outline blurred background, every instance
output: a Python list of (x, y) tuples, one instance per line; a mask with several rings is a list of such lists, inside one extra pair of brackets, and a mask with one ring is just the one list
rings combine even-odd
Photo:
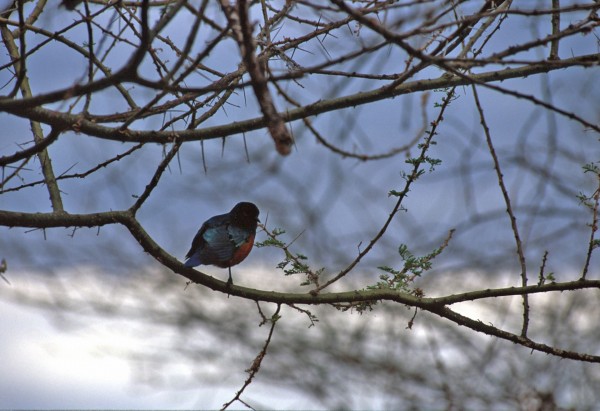
[[(0, 364), (0, 408), (217, 408), (234, 396), (269, 333), (255, 303), (189, 284), (146, 254), (125, 228), (111, 227), (37, 229), (0, 227), (0, 258), (7, 261), (6, 282), (0, 281)], [(266, 129), (209, 140), (185, 143), (138, 214), (138, 220), (161, 247), (182, 261), (201, 222), (243, 200), (257, 203), (266, 227), (284, 229), (283, 239), (327, 279), (344, 269), (379, 231), (397, 200), (388, 191), (403, 189), (408, 157), (415, 157), (447, 91), (435, 89), (335, 110), (309, 119), (329, 148), (299, 119), (288, 124), (296, 142), (289, 157), (279, 156)], [(256, 378), (241, 397), (254, 408), (319, 409), (596, 409), (600, 371), (597, 365), (561, 359), (478, 334), (422, 311), (408, 330), (414, 309), (382, 302), (363, 314), (329, 307), (283, 307), (267, 355)], [(446, 110), (428, 155), (442, 162), (414, 183), (401, 211), (371, 253), (331, 291), (361, 289), (378, 282), (381, 265), (402, 269), (398, 247), (403, 243), (419, 257), (441, 246), (451, 229), (456, 231), (447, 248), (414, 284), (430, 296), (520, 284), (520, 267), (510, 222), (470, 86), (463, 86)], [(598, 132), (526, 99), (478, 86), (478, 91), (523, 241), (530, 283), (535, 285), (541, 265), (560, 282), (579, 279), (586, 257), (593, 213), (580, 199), (598, 190), (598, 177), (582, 167), (600, 160)], [(324, 71), (277, 83), (282, 90), (271, 89), (281, 112), (295, 108), (292, 99), (303, 105), (377, 89), (413, 63), (401, 48), (388, 44), (368, 28), (351, 21), (268, 61), (273, 75), (286, 75), (294, 64), (302, 68), (329, 62)], [(87, 80), (88, 59), (65, 41), (47, 41), (52, 32), (85, 48), (90, 36), (83, 17), (91, 12), (96, 53), (115, 72), (135, 50), (136, 1), (117, 7), (98, 1), (79, 4), (73, 12), (48, 3), (27, 33), (27, 76), (35, 96)], [(69, 131), (48, 148), (66, 211), (76, 214), (128, 209), (147, 185), (171, 145), (123, 143)], [(531, 296), (531, 339), (564, 349), (598, 355), (598, 290)], [(494, 84), (541, 100), (595, 124), (599, 123), (598, 67), (572, 67)], [(495, 21), (473, 50), (483, 47), (483, 72), (530, 64), (547, 58), (548, 43), (529, 48), (500, 64), (485, 59), (518, 44), (526, 44), (551, 34), (551, 14), (532, 12), (551, 8), (545, 1), (532, 1)], [(423, 1), (420, 5), (397, 1), (373, 16), (393, 32), (406, 33), (429, 24), (440, 28), (408, 37), (411, 46), (425, 50), (456, 27), (449, 23), (479, 11), (481, 2)], [(1, 211), (52, 212), (38, 158), (2, 168)], [(266, 290), (309, 292), (300, 276), (286, 276), (277, 267), (284, 254), (274, 247), (261, 247), (232, 270), (236, 284)], [(175, 7), (181, 6), (152, 46), (167, 67), (179, 58), (174, 48), (183, 49), (202, 2), (152, 2), (151, 25)], [(306, 35), (320, 25), (342, 20), (335, 6), (293, 2), (287, 18), (270, 28), (273, 43)], [(457, 312), (518, 334), (523, 300), (513, 297), (457, 305)], [(199, 69), (180, 83), (186, 87), (204, 87), (240, 65), (239, 49), (232, 39), (224, 39), (202, 62), (210, 71)], [(261, 116), (251, 87), (237, 89), (200, 128), (237, 122)], [(33, 140), (28, 119), (1, 112), (0, 156), (10, 155)], [(190, 123), (189, 106), (181, 105), (130, 124), (136, 130), (184, 130)], [(590, 30), (560, 39), (561, 59), (599, 53), (597, 24)], [(224, 27), (226, 20), (217, 4), (209, 1), (189, 56), (200, 54), (218, 31), (209, 21)], [(130, 110), (121, 92), (111, 88), (94, 94), (88, 112), (98, 117)], [(594, 2), (561, 1), (561, 28), (589, 20)], [(16, 83), (8, 51), (0, 47), (0, 83), (5, 96)], [(272, 17), (286, 2), (254, 2), (250, 14), (260, 30), (263, 10)], [(125, 82), (128, 94), (142, 107), (160, 91)], [(85, 97), (48, 104), (44, 108), (77, 114), (83, 111)], [(13, 31), (19, 15), (5, 0), (0, 25)], [(148, 56), (138, 71), (155, 82), (161, 71)], [(408, 81), (438, 78), (444, 71), (433, 66), (417, 72)], [(600, 263), (593, 255), (587, 278), (598, 279)], [(224, 281), (228, 271), (214, 267), (200, 269)], [(26, 17), (44, 2), (28, 2), (22, 7)], [(217, 104), (217, 96), (199, 107), (199, 115)], [(258, 304), (268, 318), (275, 310), (273, 304)], [(119, 128), (120, 122), (103, 122), (106, 127)], [(264, 232), (257, 233), (257, 242), (268, 239)], [(167, 93), (160, 103), (176, 97)], [(480, 19), (472, 33), (487, 20)]]

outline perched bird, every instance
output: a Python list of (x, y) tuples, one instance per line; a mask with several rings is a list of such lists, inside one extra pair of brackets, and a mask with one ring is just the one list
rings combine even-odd
[(243, 261), (249, 254), (253, 246), (257, 227), (259, 211), (255, 204), (247, 202), (240, 202), (228, 213), (212, 217), (203, 224), (194, 238), (191, 247), (186, 256), (185, 267), (193, 267), (200, 265), (212, 265), (229, 269), (229, 276), (228, 283), (232, 285), (231, 267)]

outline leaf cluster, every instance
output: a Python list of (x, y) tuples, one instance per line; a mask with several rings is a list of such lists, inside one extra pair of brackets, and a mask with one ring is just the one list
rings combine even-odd
[(308, 257), (301, 253), (292, 252), (289, 248), (293, 241), (288, 244), (278, 238), (287, 232), (283, 229), (277, 227), (270, 232), (265, 228), (268, 238), (264, 241), (255, 243), (255, 246), (259, 248), (264, 247), (273, 247), (281, 249), (284, 254), (283, 259), (275, 267), (283, 271), (286, 276), (301, 274), (306, 278), (299, 284), (305, 286), (313, 284), (319, 286), (319, 278), (325, 269), (324, 267), (314, 270), (307, 264)]

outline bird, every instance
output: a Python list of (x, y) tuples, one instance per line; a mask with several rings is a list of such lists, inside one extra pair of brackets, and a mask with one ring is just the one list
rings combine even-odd
[(186, 260), (184, 264), (187, 267), (194, 267), (200, 265), (212, 265), (222, 268), (229, 268), (228, 285), (232, 285), (231, 267), (240, 263), (248, 256), (253, 246), (258, 222), (259, 210), (255, 204), (248, 202), (240, 202), (233, 207), (229, 213), (214, 216), (205, 221), (193, 239), (191, 247), (185, 257)]

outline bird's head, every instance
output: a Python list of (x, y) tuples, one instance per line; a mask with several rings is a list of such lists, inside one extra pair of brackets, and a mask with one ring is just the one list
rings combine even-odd
[(242, 226), (254, 227), (255, 229), (257, 222), (261, 221), (258, 218), (259, 214), (259, 210), (255, 204), (248, 202), (241, 202), (236, 204), (230, 212), (233, 221)]

